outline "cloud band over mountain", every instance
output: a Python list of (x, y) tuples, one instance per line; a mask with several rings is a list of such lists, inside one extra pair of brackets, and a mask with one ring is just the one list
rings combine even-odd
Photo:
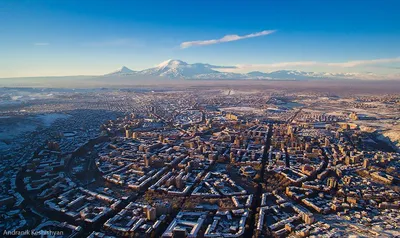
[(285, 62), (266, 64), (243, 64), (237, 65), (238, 70), (239, 69), (265, 68), (267, 69), (274, 68), (278, 68), (297, 67), (318, 66), (335, 67), (346, 68), (350, 68), (360, 66), (371, 65), (375, 65), (391, 63), (396, 63), (400, 62), (400, 56), (395, 58), (387, 58), (379, 59), (365, 60), (361, 60), (342, 62), (325, 62), (309, 61), (289, 62)]
[(273, 33), (277, 31), (273, 30), (265, 30), (263, 31), (249, 34), (241, 36), (235, 34), (233, 35), (225, 35), (224, 37), (217, 39), (205, 40), (189, 41), (181, 43), (180, 46), (183, 49), (188, 48), (194, 46), (202, 46), (215, 44), (227, 42), (236, 41), (244, 39), (251, 38), (268, 35)]

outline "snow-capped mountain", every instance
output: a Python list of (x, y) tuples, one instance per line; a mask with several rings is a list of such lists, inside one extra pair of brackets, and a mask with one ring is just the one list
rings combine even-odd
[(219, 73), (218, 71), (212, 69), (212, 66), (207, 64), (201, 64), (199, 63), (191, 64), (178, 60), (167, 60), (156, 66), (156, 67), (141, 71), (140, 74), (148, 75), (165, 77), (174, 79), (181, 78), (185, 79), (188, 78), (194, 78), (198, 75), (208, 74)]
[(221, 66), (199, 63), (190, 64), (183, 61), (170, 59), (159, 64), (154, 67), (140, 71), (134, 71), (124, 66), (116, 71), (108, 74), (105, 76), (127, 76), (131, 75), (142, 76), (149, 76), (166, 78), (171, 79), (191, 79), (214, 80), (233, 80), (237, 79), (262, 80), (302, 80), (325, 79), (360, 79), (366, 76), (372, 79), (376, 76), (374, 75), (362, 75), (355, 73), (331, 73), (309, 72), (294, 70), (280, 70), (266, 73), (266, 72), (255, 71), (247, 73), (222, 72), (217, 69), (225, 69), (224, 72), (228, 69), (235, 69), (235, 66)]
[(223, 69), (236, 68), (233, 66), (219, 66), (207, 64), (199, 63), (190, 64), (179, 60), (175, 60), (171, 59), (161, 63), (154, 67), (140, 71), (134, 71), (125, 67), (106, 75), (135, 75), (152, 76), (156, 76), (163, 77), (171, 79), (244, 79), (249, 77), (245, 74), (234, 73), (228, 72), (220, 72), (215, 69)]

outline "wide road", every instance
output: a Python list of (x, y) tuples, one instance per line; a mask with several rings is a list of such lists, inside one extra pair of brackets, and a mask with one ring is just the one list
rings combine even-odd
[(262, 189), (262, 185), (264, 181), (265, 166), (268, 160), (268, 151), (270, 147), (271, 143), (272, 131), (272, 124), (270, 124), (267, 136), (267, 139), (264, 148), (260, 173), (260, 178), (257, 182), (257, 188), (253, 201), (251, 208), (251, 214), (249, 222), (249, 226), (245, 233), (244, 237), (253, 237), (255, 228), (255, 219), (257, 212), (257, 208), (261, 206)]

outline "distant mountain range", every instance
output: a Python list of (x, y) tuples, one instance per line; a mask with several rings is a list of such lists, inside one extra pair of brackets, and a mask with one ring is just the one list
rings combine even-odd
[[(186, 79), (219, 80), (231, 80), (240, 79), (263, 80), (303, 80), (326, 79), (362, 79), (366, 77), (366, 74), (348, 73), (331, 73), (309, 72), (294, 70), (280, 70), (266, 73), (266, 72), (255, 71), (247, 73), (238, 73), (217, 71), (220, 69), (228, 70), (237, 68), (234, 66), (221, 66), (199, 63), (190, 64), (180, 60), (174, 60), (170, 59), (161, 63), (155, 67), (139, 71), (132, 70), (124, 66), (115, 71), (104, 76), (146, 76), (161, 77), (171, 79)], [(375, 76), (371, 74), (371, 79)]]

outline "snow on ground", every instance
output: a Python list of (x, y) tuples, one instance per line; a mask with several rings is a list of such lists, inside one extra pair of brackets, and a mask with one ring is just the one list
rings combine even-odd
[(331, 112), (327, 112), (326, 115), (338, 116), (342, 116), (347, 115), (349, 114), (342, 111), (333, 111)]
[(0, 142), (0, 150), (7, 150), (9, 146), (5, 143), (1, 141)]
[(71, 115), (63, 114), (51, 113), (53, 114), (46, 114), (24, 117), (6, 117), (0, 118), (0, 143), (2, 139), (3, 141), (0, 145), (4, 147), (4, 141), (11, 140), (16, 137), (24, 133), (32, 132), (41, 126), (48, 127), (52, 125), (56, 120), (68, 118)]
[(228, 95), (243, 94), (253, 94), (258, 93), (260, 92), (256, 90), (252, 91), (247, 91), (231, 90), (224, 90), (220, 92), (222, 93), (220, 94), (224, 95)]
[(392, 144), (395, 148), (396, 146), (399, 151), (400, 149), (400, 125), (397, 125), (396, 121), (392, 120), (356, 120), (358, 121), (353, 121), (353, 123), (358, 125), (362, 131), (369, 132), (371, 133), (375, 131), (382, 133), (382, 134), (378, 139), (385, 141)]
[(7, 125), (3, 126), (0, 126), (0, 140), (10, 140), (16, 137), (21, 134), (34, 131), (37, 127), (36, 125), (32, 124), (22, 123), (19, 122), (15, 123), (14, 125), (14, 123), (8, 126)]
[(333, 228), (337, 228), (339, 230), (344, 232), (347, 237), (353, 236), (360, 237), (399, 237), (400, 233), (396, 228), (388, 229), (381, 228), (386, 225), (385, 221), (377, 222), (371, 226), (364, 225), (352, 220), (350, 216), (348, 218), (350, 219), (344, 219), (344, 217), (340, 217), (334, 214), (329, 215), (325, 216), (316, 215), (317, 219), (328, 224)]
[(54, 114), (49, 114), (39, 115), (35, 117), (39, 119), (40, 119), (46, 127), (48, 127), (58, 119), (65, 119), (69, 117), (70, 116), (66, 114), (62, 114), (52, 113)]
[(227, 108), (220, 108), (221, 111), (230, 111), (239, 112), (256, 113), (264, 113), (264, 110), (251, 107), (229, 107)]
[(397, 126), (390, 127), (392, 128), (383, 132), (383, 136), (384, 136), (390, 139), (393, 144), (396, 145), (399, 150), (400, 150), (400, 125), (395, 125)]

